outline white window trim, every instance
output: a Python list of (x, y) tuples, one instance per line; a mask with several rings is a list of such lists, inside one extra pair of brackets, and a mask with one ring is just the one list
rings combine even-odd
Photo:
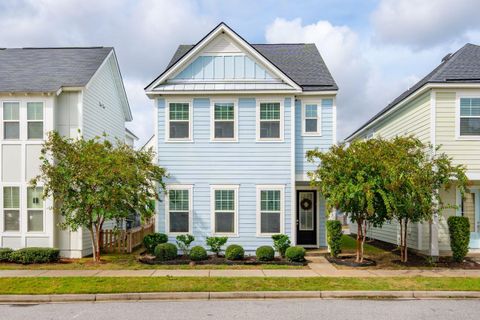
[[(284, 99), (274, 98), (263, 98), (261, 99), (256, 99), (256, 142), (284, 142)], [(260, 103), (280, 103), (280, 138), (260, 138)], [(267, 120), (270, 121), (272, 120)]]
[[(193, 122), (194, 118), (193, 109), (193, 99), (165, 99), (165, 142), (193, 142)], [(170, 116), (169, 107), (170, 103), (188, 103), (189, 109), (189, 138), (170, 138)]]
[[(26, 116), (27, 114), (26, 122), (27, 136), (27, 140), (33, 141), (44, 140), (45, 138), (45, 102), (41, 101), (27, 101), (25, 105), (26, 107)], [(28, 117), (28, 103), (41, 103), (42, 105), (42, 119), (40, 120), (29, 120)], [(28, 135), (28, 124), (31, 123), (38, 123), (36, 122), (40, 123), (41, 122), (43, 124), (42, 129), (42, 137), (40, 138), (29, 138)]]
[[(2, 100), (1, 103), (1, 110), (0, 114), (2, 126), (1, 124), (1, 134), (2, 140), (9, 141), (17, 141), (21, 140), (22, 136), (22, 129), (21, 116), (22, 102), (18, 100)], [(18, 103), (19, 107), (19, 119), (17, 120), (5, 120), (4, 117), (4, 105), (7, 103)], [(19, 126), (19, 138), (13, 139), (9, 138), (5, 138), (5, 122), (12, 123), (18, 122)]]
[[(43, 204), (42, 208), (29, 208), (28, 205), (28, 189), (33, 187), (27, 186), (25, 195), (26, 205), (25, 204), (26, 210), (26, 220), (27, 218), (26, 232), (29, 234), (41, 234), (45, 233), (46, 227), (46, 208), (45, 199), (43, 199)], [(42, 217), (43, 215), (42, 222), (43, 222), (42, 231), (29, 231), (28, 228), (28, 212), (29, 210), (36, 211), (42, 211)], [(37, 188), (42, 188), (42, 193), (43, 191), (44, 185), (38, 185)]]
[(455, 136), (456, 140), (462, 140), (466, 141), (471, 140), (475, 141), (476, 140), (480, 140), (480, 135), (478, 135), (464, 136), (460, 135), (460, 118), (461, 120), (460, 111), (460, 102), (462, 98), (480, 98), (480, 92), (478, 93), (457, 93), (456, 97), (455, 108)]
[[(238, 99), (228, 98), (221, 99), (211, 99), (210, 126), (210, 142), (238, 142), (238, 125), (239, 121), (238, 112)], [(234, 138), (215, 138), (215, 103), (233, 103), (234, 107)]]
[[(174, 184), (176, 185), (166, 185), (165, 202), (165, 234), (173, 236), (187, 234), (192, 234), (193, 226), (193, 185)], [(188, 210), (189, 218), (189, 225), (188, 232), (170, 232), (169, 196), (169, 190), (189, 190), (189, 206)]]
[[(214, 236), (218, 236), (239, 237), (239, 200), (238, 202), (239, 196), (239, 185), (210, 185), (210, 196), (211, 204), (210, 202), (211, 220), (211, 234)], [(234, 216), (234, 233), (215, 233), (215, 191), (217, 190), (234, 190), (234, 201), (235, 205)]]
[[(18, 183), (9, 183), (1, 186), (1, 207), (2, 213), (1, 217), (2, 231), (4, 235), (17, 235), (22, 233), (23, 218), (22, 215), (22, 186)], [(19, 207), (17, 208), (5, 208), (4, 205), (4, 188), (6, 187), (18, 187), (19, 191)], [(19, 230), (5, 230), (5, 215), (4, 211), (7, 210), (18, 210), (19, 214)]]
[[(276, 234), (283, 234), (285, 231), (285, 185), (257, 185), (256, 188), (256, 237), (270, 237)], [(280, 191), (280, 233), (262, 233), (261, 230), (261, 191), (265, 191), (268, 190), (276, 190)]]
[[(322, 110), (322, 99), (318, 100), (304, 99), (302, 99), (301, 111), (302, 127), (302, 136), (322, 136), (322, 125), (321, 121), (322, 117), (321, 118)], [(317, 105), (317, 118), (316, 116), (317, 124), (317, 131), (315, 132), (306, 132), (306, 120), (309, 119), (315, 119), (313, 118), (307, 118), (306, 115), (306, 105), (311, 105), (313, 104)]]
[[(456, 212), (456, 216), (462, 216), (462, 196), (457, 186), (456, 191), (456, 207), (457, 205)], [(478, 196), (480, 197), (480, 186), (470, 186), (469, 188), (470, 192), (474, 193), (479, 194)], [(476, 227), (475, 225), (475, 229), (477, 233), (480, 232), (480, 231), (478, 228), (478, 223)], [(480, 204), (477, 204), (477, 206), (480, 206)], [(477, 210), (477, 208), (474, 209)]]

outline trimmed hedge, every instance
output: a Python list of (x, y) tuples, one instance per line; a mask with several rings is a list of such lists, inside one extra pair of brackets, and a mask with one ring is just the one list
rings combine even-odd
[(258, 261), (272, 261), (274, 258), (275, 252), (272, 246), (262, 246), (256, 249), (256, 256)]
[(337, 257), (341, 252), (342, 227), (342, 225), (340, 221), (336, 220), (327, 220), (326, 222), (327, 236), (327, 242), (330, 249), (330, 255), (333, 257)]
[(242, 246), (234, 244), (228, 246), (225, 252), (225, 256), (227, 260), (242, 260), (244, 257), (244, 250)]
[(470, 239), (470, 224), (468, 218), (459, 216), (451, 216), (447, 219), (450, 237), (450, 244), (452, 252), (453, 260), (457, 262), (462, 262), (467, 254), (468, 252), (468, 247)]
[(155, 248), (160, 244), (165, 243), (168, 241), (168, 237), (166, 234), (160, 233), (155, 233), (147, 235), (143, 238), (143, 243), (146, 249), (149, 253), (154, 253)]
[(199, 261), (206, 260), (208, 257), (206, 250), (201, 246), (196, 246), (192, 247), (189, 254), (189, 258), (193, 261)]
[(305, 257), (306, 251), (303, 247), (297, 246), (292, 246), (294, 247), (290, 247), (286, 250), (285, 255), (288, 261), (295, 262), (301, 262), (305, 261)]
[(15, 251), (9, 248), (0, 248), (0, 262), (6, 262), (10, 261), (10, 256), (12, 252), (14, 252)]
[(158, 245), (157, 245), (154, 251), (155, 256), (157, 260), (164, 261), (173, 260), (178, 257), (178, 252), (177, 248), (174, 244), (170, 243), (162, 243)]
[(10, 253), (10, 261), (16, 263), (24, 264), (43, 263), (49, 263), (56, 262), (60, 259), (59, 250), (57, 249), (49, 248), (31, 247), (27, 247), (29, 248), (24, 248), (14, 251)]

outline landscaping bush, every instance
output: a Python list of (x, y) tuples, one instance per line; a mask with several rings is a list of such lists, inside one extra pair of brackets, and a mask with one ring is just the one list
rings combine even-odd
[(170, 243), (160, 243), (162, 244), (157, 245), (154, 251), (155, 256), (158, 260), (162, 261), (173, 260), (177, 257), (177, 248), (174, 244)]
[(10, 256), (13, 251), (12, 249), (8, 248), (0, 248), (0, 262), (6, 262), (10, 261)]
[(189, 256), (192, 261), (199, 261), (206, 260), (208, 257), (206, 250), (203, 247), (199, 246), (195, 246), (191, 248)]
[(210, 251), (214, 253), (215, 253), (218, 257), (221, 251), (221, 247), (226, 244), (227, 240), (228, 242), (228, 237), (207, 237), (206, 240), (206, 244), (210, 247)]
[(468, 252), (468, 247), (470, 239), (470, 225), (469, 221), (467, 217), (455, 216), (451, 216), (447, 219), (450, 236), (450, 244), (452, 252), (453, 260), (457, 262), (462, 262), (467, 254)]
[(288, 236), (289, 235), (281, 234), (277, 234), (272, 236), (273, 241), (275, 250), (279, 253), (281, 257), (285, 257), (285, 253), (288, 247), (289, 249), (291, 242)]
[(262, 246), (256, 249), (256, 256), (258, 261), (272, 261), (274, 258), (275, 251), (274, 251), (273, 247), (269, 246)]
[(166, 234), (160, 233), (154, 233), (152, 234), (146, 235), (143, 239), (143, 243), (146, 249), (149, 253), (154, 253), (155, 248), (160, 244), (165, 243), (169, 240)]
[(242, 260), (244, 257), (244, 250), (242, 246), (234, 244), (228, 246), (225, 252), (225, 256), (227, 260)]
[(59, 259), (59, 249), (48, 248), (30, 247), (28, 248), (23, 248), (16, 251), (11, 252), (9, 256), (10, 256), (10, 261), (16, 263), (26, 264), (41, 263), (48, 263), (57, 262)]
[(294, 247), (290, 247), (285, 251), (285, 255), (288, 261), (295, 262), (301, 262), (305, 261), (305, 255), (306, 251), (303, 247), (297, 246), (292, 246)]
[(326, 222), (327, 234), (327, 242), (330, 249), (330, 255), (333, 257), (337, 257), (341, 252), (342, 227), (341, 222), (337, 220), (329, 220)]
[(184, 255), (189, 256), (190, 247), (191, 243), (195, 240), (194, 236), (189, 234), (185, 234), (187, 235), (179, 235), (176, 237), (176, 241), (177, 245), (182, 251)]

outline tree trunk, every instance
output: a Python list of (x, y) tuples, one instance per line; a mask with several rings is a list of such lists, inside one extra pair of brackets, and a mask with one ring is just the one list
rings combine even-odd
[(400, 245), (399, 243), (400, 251), (400, 261), (403, 261), (403, 252), (404, 254), (403, 247), (403, 243), (404, 245), (403, 238), (404, 235), (403, 230), (403, 219), (399, 220), (400, 228)]
[(403, 260), (402, 262), (406, 263), (408, 260), (408, 248), (407, 239), (408, 231), (407, 233), (408, 227), (408, 219), (407, 217), (404, 221), (405, 225), (404, 223), (404, 245), (403, 249), (404, 251), (403, 256)]
[(356, 262), (360, 262), (361, 258), (361, 240), (362, 234), (361, 236), (362, 230), (362, 220), (357, 220), (357, 232), (356, 255)]
[(93, 228), (93, 223), (88, 229), (90, 233), (92, 246), (93, 258), (94, 261), (96, 261), (96, 256), (97, 252), (96, 247), (96, 243)]
[(361, 247), (361, 258), (360, 262), (363, 262), (364, 254), (364, 244), (366, 240), (367, 227), (367, 223), (366, 220), (363, 224), (362, 242)]
[(100, 248), (101, 244), (100, 237), (101, 227), (97, 224), (98, 225), (94, 225), (95, 231), (94, 248), (93, 246), (94, 256), (94, 261), (97, 263), (101, 262), (100, 261)]

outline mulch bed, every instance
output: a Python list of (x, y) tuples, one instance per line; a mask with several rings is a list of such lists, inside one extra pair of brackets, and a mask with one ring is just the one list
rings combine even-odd
[(347, 266), (354, 267), (363, 267), (376, 266), (376, 262), (373, 260), (366, 258), (363, 259), (363, 262), (356, 262), (356, 256), (354, 255), (340, 255), (336, 258), (330, 257), (332, 256), (327, 255), (326, 258), (329, 262), (334, 264)]
[(202, 261), (198, 261), (192, 262), (188, 257), (184, 256), (178, 256), (176, 260), (162, 261), (157, 261), (153, 255), (144, 254), (140, 256), (138, 260), (142, 263), (146, 264), (155, 265), (153, 264), (162, 265), (186, 265), (190, 264), (197, 265), (260, 265), (279, 265), (300, 266), (304, 266), (308, 264), (308, 261), (300, 262), (290, 262), (284, 259), (281, 259), (277, 257), (272, 261), (258, 261), (255, 257), (251, 256), (247, 256), (242, 260), (238, 260), (234, 261), (228, 260), (223, 256), (218, 257), (215, 255), (209, 255), (207, 260)]

